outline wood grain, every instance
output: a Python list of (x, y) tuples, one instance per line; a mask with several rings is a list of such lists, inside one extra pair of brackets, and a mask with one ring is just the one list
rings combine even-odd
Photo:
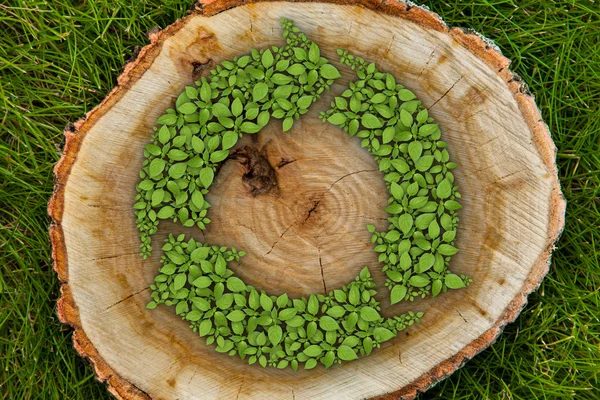
[[(554, 146), (532, 98), (521, 81), (508, 70), (509, 61), (482, 37), (446, 27), (434, 13), (399, 2), (265, 2), (215, 1), (198, 2), (196, 11), (162, 31), (150, 34), (151, 44), (142, 49), (137, 59), (126, 65), (117, 86), (101, 104), (65, 131), (66, 146), (56, 169), (56, 189), (49, 206), (54, 265), (63, 286), (57, 310), (62, 321), (75, 327), (74, 347), (94, 364), (99, 379), (120, 399), (222, 398), (227, 399), (410, 398), (447, 376), (495, 340), (505, 324), (514, 320), (548, 269), (551, 252), (564, 224), (564, 203), (557, 177)], [(385, 308), (388, 315), (411, 309), (426, 312), (422, 322), (364, 359), (332, 368), (293, 372), (248, 366), (238, 360), (214, 352), (165, 306), (151, 312), (145, 308), (160, 255), (156, 250), (148, 261), (141, 260), (132, 206), (144, 143), (148, 142), (153, 124), (186, 85), (217, 63), (255, 48), (281, 44), (279, 17), (291, 18), (322, 50), (322, 54), (338, 66), (335, 51), (339, 46), (374, 61), (415, 93), (440, 125), (452, 158), (460, 165), (455, 174), (464, 202), (457, 242), (460, 253), (453, 257), (451, 270), (472, 276), (472, 286), (439, 297)], [(352, 76), (349, 71), (287, 135), (271, 124), (252, 141), (246, 137), (239, 146), (250, 145), (261, 151), (277, 173), (277, 189), (254, 198), (242, 182), (243, 166), (232, 160), (225, 163), (208, 198), (212, 222), (204, 235), (207, 242), (237, 247), (248, 252), (235, 273), (253, 285), (296, 295), (333, 289), (349, 281), (363, 265), (369, 265), (385, 298), (381, 275), (364, 226), (368, 223), (384, 228), (387, 193), (374, 161), (357, 140), (318, 120), (318, 112), (326, 109), (333, 95), (339, 94)], [(160, 240), (168, 231), (183, 229), (165, 224), (155, 239)]]

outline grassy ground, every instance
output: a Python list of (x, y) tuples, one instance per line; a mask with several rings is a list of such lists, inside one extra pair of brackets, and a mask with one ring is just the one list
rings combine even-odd
[[(0, 2), (0, 396), (4, 399), (93, 399), (110, 398), (103, 385), (96, 382), (91, 368), (72, 350), (71, 331), (60, 324), (55, 315), (58, 282), (51, 268), (46, 205), (53, 188), (52, 166), (58, 159), (64, 125), (77, 119), (99, 102), (113, 86), (124, 62), (132, 53), (134, 46), (147, 43), (144, 33), (156, 25), (163, 27), (182, 16), (191, 1), (151, 0), (18, 1), (10, 0)], [(514, 62), (513, 69), (529, 83), (557, 144), (560, 175), (568, 206), (566, 228), (554, 257), (551, 272), (516, 323), (509, 325), (500, 340), (422, 398), (456, 399), (600, 399), (600, 270), (596, 241), (600, 239), (600, 8), (598, 0), (526, 0), (494, 0), (425, 2), (450, 24), (472, 28), (493, 39)]]

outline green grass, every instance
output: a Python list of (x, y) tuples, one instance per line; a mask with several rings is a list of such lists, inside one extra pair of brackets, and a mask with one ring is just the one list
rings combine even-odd
[[(0, 3), (0, 396), (4, 399), (94, 399), (111, 398), (103, 385), (96, 382), (91, 368), (72, 350), (71, 329), (62, 326), (56, 318), (55, 302), (59, 294), (57, 278), (51, 268), (46, 205), (53, 188), (52, 169), (63, 141), (62, 129), (96, 105), (114, 85), (125, 60), (130, 57), (135, 46), (148, 43), (144, 33), (156, 25), (164, 27), (183, 15), (191, 0), (180, 2), (171, 0), (111, 1), (7, 1)], [(528, 82), (557, 145), (561, 181), (568, 203), (566, 228), (553, 259), (552, 269), (539, 290), (529, 297), (529, 304), (515, 324), (510, 324), (496, 343), (430, 391), (422, 398), (456, 399), (600, 399), (600, 270), (596, 242), (600, 237), (600, 3), (586, 0), (536, 0), (518, 1), (506, 0), (477, 0), (473, 1), (429, 1), (425, 3), (452, 25), (472, 28), (495, 40), (513, 63), (512, 69)]]

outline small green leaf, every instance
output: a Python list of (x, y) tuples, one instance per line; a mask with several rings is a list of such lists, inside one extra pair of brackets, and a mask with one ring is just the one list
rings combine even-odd
[(412, 141), (408, 146), (408, 151), (410, 156), (413, 161), (414, 162), (418, 162), (417, 161), (420, 157), (422, 153), (423, 148), (421, 142), (417, 141)]
[(309, 346), (303, 350), (303, 353), (310, 357), (314, 358), (317, 357), (322, 354), (323, 350), (319, 345), (311, 345)]
[(373, 322), (379, 320), (381, 317), (378, 311), (371, 307), (367, 306), (361, 308), (360, 313), (360, 318), (368, 322)]
[(344, 361), (349, 361), (357, 359), (358, 357), (355, 351), (351, 348), (345, 345), (340, 345), (337, 350), (337, 354), (340, 359)]
[(321, 316), (319, 320), (319, 324), (320, 328), (326, 331), (334, 331), (340, 328), (338, 324), (334, 319), (329, 316), (325, 315), (326, 316)]
[(283, 334), (282, 328), (278, 325), (273, 325), (275, 326), (271, 326), (268, 330), (268, 336), (269, 340), (273, 346), (277, 346), (280, 342), (282, 338)]
[(409, 280), (409, 284), (413, 286), (418, 288), (427, 286), (430, 282), (430, 279), (424, 275), (413, 275)]
[(214, 173), (213, 169), (209, 167), (204, 167), (200, 172), (199, 177), (202, 184), (205, 188), (209, 188), (212, 183), (214, 178)]
[(438, 198), (443, 199), (448, 198), (451, 194), (452, 184), (448, 179), (444, 179), (438, 184), (436, 193)]
[(308, 56), (309, 61), (315, 64), (319, 62), (320, 56), (320, 51), (318, 46), (313, 42), (312, 42), (309, 49)]
[(337, 68), (330, 64), (325, 64), (321, 66), (319, 71), (321, 76), (322, 76), (326, 79), (331, 80), (341, 77), (341, 75), (337, 69)]
[(246, 286), (244, 282), (240, 279), (232, 276), (227, 279), (226, 283), (227, 289), (233, 292), (241, 292), (245, 290), (246, 290)]
[(246, 315), (243, 311), (239, 310), (234, 310), (227, 314), (227, 319), (233, 322), (239, 322), (243, 321), (246, 317)]
[(441, 255), (446, 256), (451, 256), (457, 253), (459, 251), (455, 247), (448, 244), (442, 244), (438, 247), (438, 251)]
[(364, 113), (361, 119), (361, 122), (364, 127), (368, 129), (376, 129), (381, 127), (382, 125), (381, 121), (375, 115), (368, 113)]
[(267, 311), (269, 311), (271, 310), (273, 306), (273, 302), (271, 298), (267, 295), (265, 293), (261, 293), (260, 298), (260, 304), (263, 309)]
[(386, 328), (380, 327), (378, 327), (373, 330), (373, 336), (376, 341), (381, 343), (391, 339), (396, 336), (393, 332)]
[(403, 300), (407, 292), (407, 288), (401, 285), (397, 285), (392, 288), (390, 295), (390, 298), (391, 304), (395, 304)]
[(259, 82), (254, 86), (253, 91), (253, 102), (257, 102), (261, 100), (267, 96), (269, 89), (267, 85), (263, 82)]
[(160, 219), (166, 219), (170, 218), (174, 215), (174, 211), (173, 207), (169, 206), (164, 206), (166, 207), (163, 207), (158, 211), (157, 216)]
[(462, 279), (458, 276), (450, 273), (451, 274), (447, 274), (444, 280), (445, 283), (448, 288), (452, 289), (456, 289), (463, 288), (465, 285)]
[(204, 198), (202, 194), (199, 190), (197, 190), (192, 193), (191, 200), (192, 204), (198, 209), (202, 209), (202, 208), (204, 204)]
[(261, 62), (265, 69), (266, 69), (270, 68), (273, 64), (274, 60), (273, 55), (270, 50), (271, 49), (268, 49), (263, 52), (261, 59)]

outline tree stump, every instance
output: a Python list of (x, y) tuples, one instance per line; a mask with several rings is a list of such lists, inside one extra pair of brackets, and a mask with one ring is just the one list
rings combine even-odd
[[(558, 183), (554, 144), (526, 85), (508, 69), (509, 62), (492, 43), (473, 33), (448, 28), (435, 13), (401, 2), (360, 0), (344, 2), (259, 2), (208, 0), (199, 2), (189, 16), (150, 36), (151, 41), (124, 70), (114, 91), (82, 120), (67, 128), (64, 152), (56, 170), (56, 188), (49, 207), (54, 264), (63, 288), (57, 311), (62, 321), (73, 326), (76, 351), (93, 363), (98, 377), (116, 397), (127, 399), (223, 398), (227, 399), (412, 398), (445, 377), (494, 341), (505, 325), (515, 319), (548, 270), (551, 252), (564, 224), (565, 203)], [(198, 338), (170, 308), (145, 309), (161, 253), (158, 244), (150, 258), (142, 261), (132, 206), (144, 149), (156, 120), (184, 88), (219, 62), (258, 48), (281, 44), (279, 17), (292, 18), (344, 75), (288, 134), (271, 124), (252, 139), (246, 137), (236, 146), (238, 159), (225, 162), (209, 195), (211, 224), (205, 232), (192, 231), (207, 241), (247, 251), (235, 274), (256, 287), (297, 296), (324, 292), (348, 283), (364, 265), (378, 266), (365, 224), (385, 230), (387, 195), (381, 172), (360, 141), (317, 117), (354, 77), (337, 63), (336, 49), (341, 47), (376, 63), (416, 94), (439, 124), (453, 158), (459, 165), (455, 175), (464, 200), (456, 246), (461, 250), (452, 260), (451, 270), (472, 277), (472, 286), (433, 298), (390, 306), (379, 268), (370, 269), (381, 291), (385, 316), (409, 310), (426, 312), (421, 321), (369, 356), (350, 363), (307, 371), (264, 369), (218, 353)], [(258, 189), (249, 182), (248, 170), (268, 176), (272, 185)], [(183, 232), (187, 229), (162, 223), (155, 244), (171, 231)]]

